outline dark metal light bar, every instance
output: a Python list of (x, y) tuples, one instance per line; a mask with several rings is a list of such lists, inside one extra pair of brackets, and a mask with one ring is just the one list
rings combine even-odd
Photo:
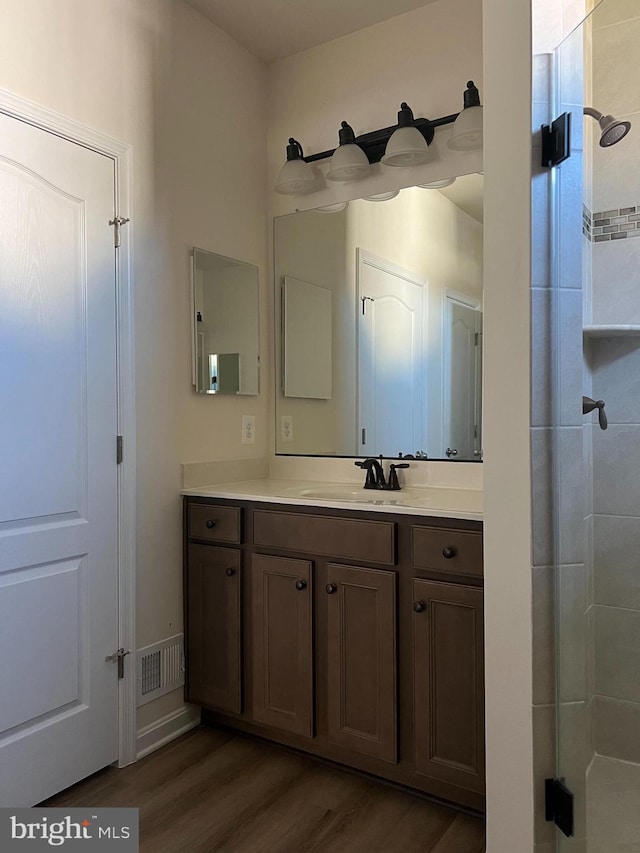
[[(398, 124), (393, 126), (365, 133), (355, 138), (355, 143), (362, 148), (371, 164), (379, 162), (384, 154), (387, 142), (398, 127)], [(413, 126), (420, 132), (429, 146), (434, 139), (434, 128), (454, 123), (459, 113), (450, 115), (432, 120), (421, 118), (415, 119)], [(310, 163), (329, 158), (333, 155), (336, 148), (302, 157), (305, 162)]]

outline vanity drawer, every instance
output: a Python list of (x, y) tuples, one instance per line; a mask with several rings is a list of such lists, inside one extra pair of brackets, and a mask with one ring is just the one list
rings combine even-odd
[(241, 509), (237, 507), (223, 507), (215, 505), (201, 504), (190, 504), (188, 508), (188, 538), (193, 539), (235, 544), (239, 544), (241, 540)]
[(453, 574), (483, 577), (483, 538), (481, 533), (466, 532), (454, 529), (441, 529), (419, 526), (413, 526), (412, 531), (412, 566), (419, 569), (430, 569)]
[(253, 512), (253, 544), (259, 546), (344, 559), (371, 562), (386, 565), (394, 565), (396, 561), (396, 540), (395, 522), (382, 522), (261, 510)]

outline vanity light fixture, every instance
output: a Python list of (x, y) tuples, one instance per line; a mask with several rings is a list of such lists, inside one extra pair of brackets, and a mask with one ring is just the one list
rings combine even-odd
[(398, 113), (398, 123), (397, 128), (393, 133), (386, 146), (385, 152), (381, 159), (382, 164), (389, 166), (402, 167), (418, 165), (427, 162), (430, 158), (428, 143), (425, 138), (415, 125), (414, 115), (407, 103), (403, 102)]
[(391, 190), (393, 191), (384, 192), (365, 197), (364, 196), (364, 200), (372, 202), (380, 202), (387, 201), (395, 197), (399, 194), (400, 190)]
[(275, 188), (276, 192), (286, 195), (304, 195), (313, 191), (316, 186), (316, 179), (311, 166), (304, 158), (302, 146), (296, 139), (290, 138), (287, 147), (287, 158), (285, 164), (280, 168)]
[(432, 189), (440, 189), (451, 185), (455, 182), (456, 178), (454, 176), (449, 178), (440, 180), (428, 183), (417, 185), (421, 188)]
[(479, 92), (473, 81), (469, 81), (463, 97), (463, 109), (456, 118), (448, 144), (449, 148), (459, 151), (473, 150), (482, 148), (483, 140), (483, 111), (480, 101)]
[(351, 182), (363, 177), (369, 172), (370, 165), (367, 156), (360, 146), (356, 144), (354, 131), (346, 121), (342, 121), (339, 133), (339, 146), (334, 152), (331, 158), (328, 171), (326, 175), (327, 180), (339, 182)]
[(279, 193), (291, 195), (304, 195), (320, 188), (312, 170), (303, 168), (314, 162), (331, 158), (326, 177), (329, 181), (347, 182), (360, 179), (367, 174), (367, 165), (381, 162), (385, 165), (404, 167), (422, 164), (430, 158), (428, 147), (434, 139), (435, 128), (454, 123), (454, 131), (447, 145), (454, 150), (471, 150), (482, 148), (482, 111), (478, 90), (470, 80), (464, 95), (464, 107), (461, 113), (456, 113), (435, 119), (415, 118), (411, 109), (406, 102), (402, 102), (396, 125), (368, 132), (356, 137), (346, 120), (341, 123), (338, 148), (304, 156), (300, 143), (291, 137), (287, 149), (287, 161), (280, 171), (275, 189)]
[(349, 203), (348, 201), (344, 201), (315, 208), (312, 208), (313, 212), (324, 214), (331, 213), (336, 213), (344, 211), (348, 207)]

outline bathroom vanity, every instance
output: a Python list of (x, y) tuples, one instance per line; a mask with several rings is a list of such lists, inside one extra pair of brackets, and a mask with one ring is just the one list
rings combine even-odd
[(365, 491), (357, 504), (305, 499), (261, 496), (222, 491), (210, 498), (207, 490), (184, 496), (185, 632), (187, 647), (187, 701), (202, 705), (204, 722), (231, 726), (481, 812), (484, 807), (484, 710), (482, 525), (473, 511), (431, 510), (407, 505), (408, 499), (396, 492), (397, 504), (377, 502)]

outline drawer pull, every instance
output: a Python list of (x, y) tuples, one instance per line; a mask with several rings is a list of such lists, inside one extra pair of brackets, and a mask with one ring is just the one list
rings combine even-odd
[(228, 577), (232, 577), (235, 573), (235, 569), (231, 567), (229, 567), (225, 569), (225, 575)]
[(413, 608), (416, 613), (420, 613), (424, 612), (426, 608), (426, 604), (422, 601), (417, 601), (413, 603)]
[(446, 559), (451, 559), (456, 556), (457, 552), (455, 548), (451, 547), (445, 547), (442, 551), (442, 556)]
[(206, 528), (211, 529), (215, 527), (216, 525), (216, 521), (211, 519), (207, 519), (205, 524)]
[(298, 591), (301, 591), (305, 589), (307, 585), (306, 581), (302, 580), (297, 580), (295, 586)]
[(325, 589), (326, 589), (327, 594), (334, 594), (337, 590), (337, 585), (332, 583), (328, 583)]

